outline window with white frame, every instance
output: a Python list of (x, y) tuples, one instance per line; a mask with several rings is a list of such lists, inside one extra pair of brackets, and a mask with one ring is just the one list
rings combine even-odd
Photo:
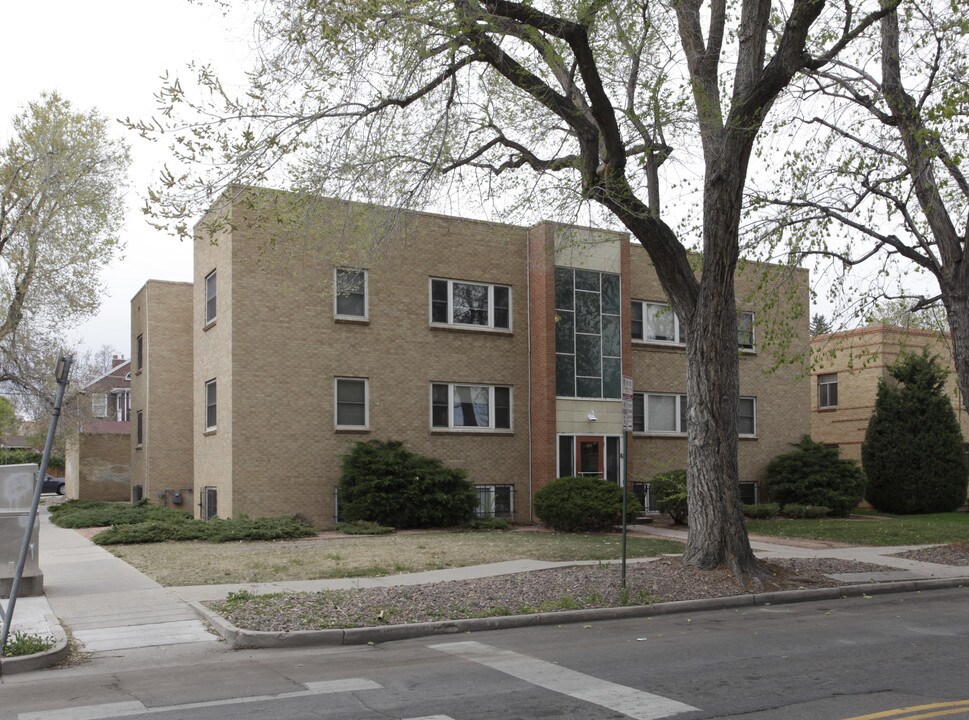
[(656, 393), (633, 393), (633, 431), (649, 433), (685, 433), (687, 429), (687, 402), (686, 395)]
[(430, 282), (430, 310), (432, 323), (482, 328), (488, 328), (508, 330), (511, 326), (511, 290), (509, 286), (467, 282), (432, 278)]
[(205, 431), (215, 430), (217, 426), (217, 383), (216, 378), (205, 382)]
[(756, 398), (752, 397), (740, 397), (738, 403), (738, 435), (750, 437), (756, 436)]
[(685, 344), (686, 336), (685, 327), (681, 325), (670, 305), (663, 303), (648, 302), (636, 300), (632, 302), (632, 339), (645, 342), (676, 344), (681, 345)]
[(209, 325), (216, 320), (217, 308), (217, 272), (214, 270), (205, 277), (205, 325)]
[(458, 429), (511, 430), (511, 387), (504, 386), (433, 383), (431, 387), (431, 425), (433, 429)]
[(115, 403), (115, 416), (117, 421), (122, 422), (130, 420), (130, 389), (120, 389), (114, 391)]
[(493, 517), (511, 519), (514, 514), (514, 485), (478, 485), (476, 488), (478, 501), (475, 511), (476, 517)]
[(755, 349), (755, 335), (754, 331), (755, 319), (755, 313), (748, 311), (738, 313), (738, 345), (743, 350), (751, 350)]
[(368, 315), (368, 272), (362, 269), (335, 268), (334, 273), (334, 313), (336, 317), (345, 318), (366, 319)]
[(338, 428), (364, 429), (369, 427), (368, 408), (368, 380), (364, 378), (335, 378), (335, 423)]
[(838, 406), (838, 373), (830, 373), (828, 374), (821, 374), (817, 376), (818, 392), (818, 408), (833, 408)]
[(96, 393), (91, 396), (92, 410), (92, 416), (96, 418), (107, 418), (108, 412), (108, 402), (106, 393)]

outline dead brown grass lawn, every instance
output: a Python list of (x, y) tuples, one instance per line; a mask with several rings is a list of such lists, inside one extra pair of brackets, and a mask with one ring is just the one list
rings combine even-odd
[[(189, 542), (109, 546), (105, 548), (163, 585), (175, 586), (389, 575), (521, 559), (556, 561), (617, 559), (620, 554), (620, 536), (616, 534), (577, 535), (541, 532), (512, 531), (508, 532), (410, 532), (371, 537), (322, 535), (315, 538), (292, 541), (214, 544)], [(627, 557), (646, 557), (682, 551), (682, 544), (671, 541), (629, 536)]]

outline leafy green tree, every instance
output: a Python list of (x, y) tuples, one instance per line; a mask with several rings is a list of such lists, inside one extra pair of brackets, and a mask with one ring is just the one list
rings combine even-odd
[(770, 207), (774, 223), (753, 212), (771, 247), (782, 255), (821, 255), (823, 272), (831, 271), (833, 294), (840, 297), (856, 319), (951, 332), (953, 362), (964, 405), (969, 411), (969, 259), (966, 239), (969, 235), (969, 82), (969, 16), (965, 4), (948, 0), (907, 0), (861, 36), (834, 64), (808, 72), (789, 96), (791, 102), (769, 154), (773, 158), (785, 158), (770, 177), (770, 186), (757, 192)]
[(5, 397), (0, 396), (0, 435), (8, 435), (14, 433), (18, 427), (18, 422), (15, 409), (12, 403)]
[(771, 499), (783, 509), (785, 505), (819, 506), (828, 508), (835, 516), (847, 516), (864, 497), (866, 477), (855, 461), (840, 458), (838, 448), (829, 448), (812, 440), (809, 436), (805, 436), (794, 446), (795, 450), (773, 458), (767, 466), (766, 488)]
[(862, 447), (862, 463), (869, 480), (865, 498), (879, 510), (902, 514), (944, 512), (954, 510), (966, 502), (969, 470), (960, 429), (949, 399), (943, 389), (947, 373), (924, 349), (921, 354), (904, 354), (888, 369), (893, 382), (880, 381), (875, 407)]
[(121, 247), (120, 232), (124, 216), (124, 194), (129, 158), (127, 146), (109, 133), (108, 121), (95, 110), (80, 112), (56, 93), (48, 93), (28, 105), (12, 122), (13, 136), (0, 150), (0, 382), (13, 382), (29, 388), (39, 380), (33, 373), (39, 348), (61, 340), (64, 329), (96, 312), (103, 289), (99, 273)]
[(343, 458), (339, 490), (341, 516), (346, 521), (369, 521), (396, 528), (449, 527), (461, 524), (472, 519), (478, 496), (463, 470), (446, 467), (438, 460), (407, 451), (400, 441), (373, 441), (356, 443)]
[[(685, 561), (699, 567), (729, 566), (739, 577), (760, 575), (744, 526), (738, 484), (738, 433), (739, 361), (735, 286), (744, 189), (755, 141), (773, 104), (800, 70), (825, 66), (858, 34), (897, 4), (898, 0), (866, 0), (844, 7), (829, 0), (741, 0), (728, 11), (726, 0), (687, 0), (646, 4), (638, 0), (551, 0), (539, 3), (504, 0), (300, 0), (265, 3), (257, 28), (264, 44), (248, 93), (233, 98), (209, 67), (198, 78), (215, 104), (194, 105), (177, 78), (162, 88), (177, 139), (173, 157), (187, 164), (165, 171), (147, 209), (178, 232), (189, 233), (187, 217), (211, 201), (213, 189), (231, 192), (280, 177), (285, 163), (296, 190), (410, 208), (479, 197), (483, 205), (585, 218), (593, 214), (624, 225), (648, 253), (672, 307), (687, 330), (691, 530)], [(661, 170), (674, 151), (703, 160), (696, 202), (703, 210), (698, 227), (678, 231), (662, 217), (661, 184), (669, 179)], [(156, 134), (158, 124), (132, 123), (145, 134)], [(692, 266), (689, 250), (701, 250), (700, 269)]]

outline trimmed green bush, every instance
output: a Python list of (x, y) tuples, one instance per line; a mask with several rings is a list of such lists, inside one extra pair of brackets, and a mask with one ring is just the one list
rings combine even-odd
[(380, 535), (393, 533), (395, 528), (368, 521), (353, 521), (355, 522), (339, 523), (336, 527), (337, 531), (344, 534), (353, 535)]
[(760, 504), (749, 504), (743, 506), (743, 513), (747, 518), (756, 519), (765, 519), (775, 517), (780, 515), (780, 506), (776, 503), (762, 503)]
[(186, 518), (178, 521), (151, 519), (141, 523), (117, 525), (94, 536), (92, 541), (100, 545), (149, 543), (153, 542), (202, 540), (214, 543), (241, 541), (265, 541), (300, 538), (315, 535), (316, 531), (311, 527), (290, 516), (251, 518), (244, 515), (234, 519), (215, 518), (207, 522)]
[(797, 519), (817, 519), (826, 517), (831, 514), (831, 509), (823, 506), (818, 506), (790, 503), (784, 506), (782, 513), (785, 517)]
[[(33, 463), (39, 466), (42, 460), (42, 453), (27, 449), (5, 449), (0, 451), (0, 464), (4, 465)], [(61, 456), (56, 456), (52, 455), (48, 460), (48, 469), (64, 469), (65, 465), (65, 459)]]
[(878, 510), (898, 514), (936, 513), (956, 510), (966, 502), (969, 467), (963, 448), (963, 439), (951, 403), (943, 390), (947, 372), (924, 349), (921, 354), (904, 354), (887, 370), (897, 383), (879, 382), (875, 407), (862, 446), (862, 463), (869, 480), (865, 498)]
[(407, 451), (401, 442), (372, 440), (355, 444), (343, 458), (339, 490), (341, 517), (348, 522), (364, 520), (397, 528), (450, 527), (460, 525), (472, 519), (477, 502), (477, 495), (464, 470), (446, 467), (441, 461)]
[(780, 505), (782, 511), (790, 504), (827, 507), (831, 514), (844, 517), (850, 514), (864, 496), (865, 486), (865, 475), (854, 461), (840, 458), (838, 449), (826, 447), (805, 435), (794, 447), (794, 451), (775, 457), (767, 466), (766, 486), (771, 499)]
[(604, 531), (610, 530), (621, 520), (622, 506), (622, 491), (617, 484), (596, 477), (558, 477), (534, 494), (534, 512), (544, 524), (555, 530), (565, 532)]
[(462, 526), (465, 529), (475, 531), (502, 531), (507, 530), (511, 527), (511, 523), (506, 519), (494, 517), (482, 517), (476, 518), (469, 521)]
[(50, 508), (51, 522), (63, 528), (80, 528), (135, 524), (151, 520), (163, 523), (176, 523), (191, 519), (189, 514), (183, 511), (149, 504), (145, 499), (137, 503), (70, 500)]
[(650, 488), (654, 495), (657, 509), (671, 518), (675, 523), (682, 524), (687, 523), (688, 510), (686, 470), (678, 469), (655, 475), (650, 482)]

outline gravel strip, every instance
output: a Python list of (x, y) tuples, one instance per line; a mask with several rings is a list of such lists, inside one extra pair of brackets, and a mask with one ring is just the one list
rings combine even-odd
[(893, 556), (919, 561), (954, 566), (969, 566), (969, 541), (965, 541), (946, 545), (942, 545), (899, 553)]
[[(601, 608), (736, 595), (746, 592), (728, 570), (703, 571), (684, 565), (677, 556), (627, 566), (627, 591), (620, 592), (620, 568), (616, 565), (585, 565), (463, 581), (453, 581), (426, 585), (265, 595), (237, 594), (225, 602), (207, 604), (236, 627), (264, 631), (284, 631), (363, 627), (593, 608)], [(885, 569), (878, 565), (829, 559), (785, 560), (764, 563), (768, 576), (761, 591), (837, 586), (841, 585), (825, 573), (862, 572)]]

